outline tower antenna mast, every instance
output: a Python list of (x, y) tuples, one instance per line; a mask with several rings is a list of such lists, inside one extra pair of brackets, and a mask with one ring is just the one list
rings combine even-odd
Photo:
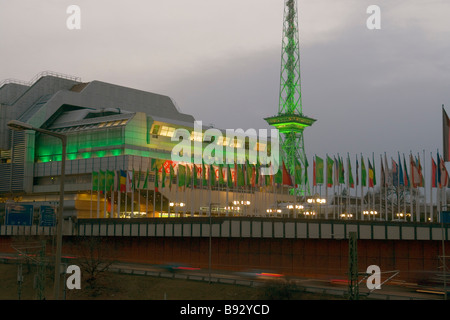
[[(300, 68), (299, 32), (298, 25), (297, 4), (297, 0), (285, 0), (284, 9), (283, 33), (281, 59), (280, 85), (278, 114), (271, 117), (265, 118), (269, 125), (276, 127), (280, 133), (281, 158), (285, 163), (286, 167), (294, 178), (294, 194), (299, 195), (304, 195), (309, 194), (309, 185), (307, 179), (307, 168), (308, 164), (305, 152), (303, 130), (312, 125), (316, 120), (303, 115)], [(297, 179), (300, 175), (300, 181)]]

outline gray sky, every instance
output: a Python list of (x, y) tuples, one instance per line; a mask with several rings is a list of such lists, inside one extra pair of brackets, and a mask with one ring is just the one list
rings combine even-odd
[[(263, 118), (277, 113), (278, 105), (283, 7), (284, 0), (177, 0), (167, 1), (145, 0), (112, 1), (98, 0), (18, 0), (12, 1), (0, 0), (0, 78), (29, 80), (41, 71), (48, 70), (79, 76), (84, 81), (97, 80), (168, 95), (174, 99), (184, 113), (192, 114), (196, 119), (221, 128), (268, 128)], [(299, 13), (303, 107), (304, 114), (318, 121), (305, 131), (305, 146), (308, 157), (350, 153), (353, 160), (358, 153), (368, 157), (374, 153), (377, 160), (385, 151), (388, 157), (425, 151), (429, 163), (429, 153), (442, 148), (441, 104), (450, 106), (450, 0), (317, 0), (313, 1), (299, 0)], [(370, 30), (366, 28), (367, 8), (371, 3), (381, 7), (381, 30)], [(66, 27), (67, 7), (76, 3), (81, 9), (81, 30), (70, 30)]]

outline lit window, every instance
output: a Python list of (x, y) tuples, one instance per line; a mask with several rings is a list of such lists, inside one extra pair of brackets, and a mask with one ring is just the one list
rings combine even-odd
[(152, 130), (152, 134), (153, 134), (157, 135), (159, 131), (160, 127), (160, 125), (154, 125)]
[(172, 127), (162, 126), (160, 134), (162, 136), (172, 137), (174, 133), (175, 129), (176, 128)]
[(195, 131), (192, 131), (191, 134), (191, 140), (196, 141), (202, 142), (203, 140), (203, 133)]

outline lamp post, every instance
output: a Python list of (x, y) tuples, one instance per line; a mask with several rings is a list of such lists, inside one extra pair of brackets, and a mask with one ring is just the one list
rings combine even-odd
[(55, 133), (51, 131), (39, 128), (35, 128), (29, 124), (15, 120), (8, 121), (8, 128), (19, 131), (27, 130), (31, 130), (52, 136), (60, 139), (62, 143), (62, 157), (61, 164), (60, 187), (60, 192), (59, 211), (57, 217), (56, 240), (57, 243), (55, 259), (55, 268), (54, 291), (54, 299), (59, 300), (60, 282), (60, 267), (61, 263), (62, 241), (62, 222), (63, 218), (64, 198), (65, 166), (66, 154), (67, 136), (62, 134)]

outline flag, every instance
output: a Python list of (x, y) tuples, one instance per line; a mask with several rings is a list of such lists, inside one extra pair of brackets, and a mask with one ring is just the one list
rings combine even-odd
[(120, 192), (126, 193), (125, 192), (127, 191), (127, 174), (125, 170), (120, 170), (119, 180)]
[(332, 187), (333, 183), (333, 161), (328, 155), (327, 157), (327, 187)]
[(162, 165), (161, 168), (162, 173), (162, 177), (161, 181), (162, 179), (161, 186), (163, 188), (165, 188), (166, 172), (164, 165)]
[(282, 184), (283, 180), (283, 175), (282, 170), (283, 172), (282, 168), (281, 169), (280, 167), (275, 175), (274, 179), (276, 184)]
[(399, 178), (398, 170), (398, 166), (396, 162), (391, 158), (392, 162), (392, 181), (394, 186), (398, 186)]
[(413, 188), (417, 188), (419, 186), (420, 182), (420, 176), (418, 168), (413, 158), (412, 153), (410, 156), (410, 166), (412, 185)]
[(244, 172), (243, 165), (239, 164), (236, 164), (237, 176), (237, 185), (238, 187), (242, 187), (245, 186), (245, 176)]
[(106, 173), (106, 186), (105, 186), (107, 191), (109, 191), (113, 190), (114, 184), (114, 180), (115, 174), (114, 176), (114, 171), (111, 171), (107, 170)]
[(206, 164), (202, 163), (202, 169), (201, 173), (202, 179), (202, 186), (207, 186), (208, 184), (208, 182), (206, 178), (206, 170), (205, 165)]
[(104, 192), (105, 190), (105, 185), (106, 175), (105, 171), (100, 170), (99, 173), (99, 187), (98, 187), (100, 192)]
[(432, 188), (437, 188), (437, 168), (436, 163), (433, 158), (431, 158), (432, 162)]
[(92, 173), (92, 191), (98, 191), (99, 189), (99, 179), (98, 172), (94, 171)]
[(233, 186), (232, 174), (231, 171), (230, 164), (228, 164), (227, 167), (227, 186), (230, 188), (234, 187)]
[(198, 167), (194, 164), (193, 165), (192, 173), (193, 177), (193, 184), (194, 188), (198, 186), (198, 177), (199, 171)]
[(444, 159), (441, 156), (440, 159), (440, 164), (441, 178), (440, 183), (441, 181), (440, 187), (443, 188), (447, 188), (448, 184), (449, 176), (446, 168)]
[(324, 167), (324, 163), (323, 159), (317, 156), (316, 157), (316, 183), (319, 184), (323, 184), (324, 182), (324, 171), (323, 173)]
[(380, 168), (381, 166), (380, 175), (380, 183), (381, 187), (385, 187), (386, 186), (385, 173), (383, 162), (381, 155), (380, 156)]
[(248, 160), (247, 158), (246, 160), (245, 167), (245, 171), (246, 185), (249, 186), (250, 186), (252, 181), (253, 169)]
[(185, 187), (186, 183), (186, 168), (184, 165), (178, 164), (178, 169), (177, 173), (178, 179), (178, 187)]
[(337, 160), (336, 161), (336, 157), (334, 157), (334, 185), (338, 185), (339, 183), (339, 164)]
[(297, 187), (302, 184), (302, 168), (300, 163), (298, 159), (296, 157), (295, 159), (295, 169), (294, 182), (296, 187)]
[(364, 161), (364, 159), (361, 155), (361, 184), (364, 188), (366, 186), (367, 182), (367, 176), (365, 164)]
[(313, 158), (313, 186), (317, 186), (316, 175), (316, 160), (317, 159)]
[(376, 171), (375, 166), (376, 168), (374, 157), (374, 153), (372, 158), (373, 162), (372, 160), (373, 168), (372, 166), (373, 174), (373, 185), (375, 186), (377, 184), (376, 179)]
[(420, 157), (418, 157), (416, 161), (417, 169), (418, 167), (419, 179), (419, 187), (424, 187), (425, 182), (424, 181), (423, 173), (420, 161)]
[(347, 162), (348, 172), (348, 183), (350, 188), (354, 188), (354, 181), (352, 173), (351, 164), (350, 158), (348, 154)]
[(368, 159), (368, 186), (371, 188), (375, 187), (374, 186), (374, 180), (373, 182), (374, 177), (374, 173), (372, 165), (370, 161), (370, 159)]
[(225, 183), (224, 179), (223, 170), (223, 164), (219, 164), (219, 185), (223, 185)]
[(405, 186), (404, 185), (404, 178), (402, 166), (399, 154), (398, 152), (398, 161), (399, 171), (398, 175), (399, 173), (398, 179), (399, 185)]
[(389, 173), (389, 167), (386, 155), (385, 153), (384, 158), (385, 168), (384, 166), (385, 174), (385, 182), (386, 186), (387, 186), (391, 185), (392, 181), (391, 180), (392, 176)]
[[(159, 189), (159, 181), (158, 183), (159, 178), (159, 174), (157, 166), (155, 164), (154, 170), (155, 168), (155, 171), (154, 176), (155, 174), (154, 181), (154, 186), (155, 192), (159, 192), (158, 187)], [(121, 183), (121, 193), (122, 191), (122, 181)], [(121, 178), (122, 180), (122, 175)], [(121, 171), (122, 173), (122, 170)]]
[(192, 178), (191, 170), (189, 164), (186, 164), (186, 187), (190, 187), (191, 186)]
[(305, 158), (305, 163), (304, 178), (304, 184), (307, 185), (308, 185), (308, 170), (309, 164), (306, 156)]
[(169, 163), (169, 179), (170, 177), (169, 182), (169, 188), (171, 191), (173, 176), (174, 178), (174, 173), (173, 164), (171, 163)]
[(147, 166), (147, 169), (144, 182), (143, 187), (143, 189), (146, 189), (144, 190), (148, 189), (148, 179), (149, 173), (149, 169)]
[(284, 161), (282, 163), (282, 184), (285, 185), (291, 186), (293, 185), (291, 177), (287, 169), (286, 169)]
[(359, 164), (357, 156), (356, 158), (356, 184), (358, 187), (359, 183)]
[(210, 186), (212, 186), (216, 185), (216, 175), (215, 170), (212, 164), (209, 167), (209, 176)]
[(443, 106), (442, 105), (443, 128), (443, 141), (444, 159), (443, 157), (444, 162), (450, 161), (450, 157), (449, 150), (450, 150), (449, 146), (450, 142), (450, 129), (449, 131), (450, 125), (450, 120)]
[(338, 156), (338, 160), (339, 160), (338, 164), (339, 168), (339, 183), (341, 184), (345, 184), (345, 172), (343, 163), (342, 158)]
[(408, 174), (406, 162), (404, 154), (403, 155), (404, 171), (404, 185), (405, 187), (409, 187), (410, 185), (410, 181), (409, 174)]

